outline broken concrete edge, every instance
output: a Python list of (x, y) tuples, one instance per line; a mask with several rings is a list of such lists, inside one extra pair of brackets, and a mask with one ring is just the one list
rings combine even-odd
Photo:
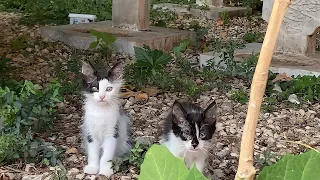
[[(295, 77), (300, 75), (301, 76), (309, 75), (312, 76), (316, 76), (316, 77), (320, 76), (320, 63), (318, 63), (314, 65), (286, 65), (274, 63), (272, 63), (270, 68), (269, 70), (274, 73), (286, 73), (288, 77), (289, 75), (291, 78), (291, 76)], [(254, 55), (259, 53), (262, 45), (261, 43), (251, 43), (246, 45), (246, 48), (242, 49), (237, 49), (234, 53), (234, 57), (236, 62), (242, 62), (250, 56), (250, 55)], [(222, 68), (226, 68), (227, 67), (225, 63), (223, 62), (222, 53), (216, 53), (218, 52), (210, 51), (212, 52), (208, 52), (201, 54), (200, 53), (200, 58), (199, 62), (200, 68), (206, 66), (209, 60), (213, 60), (215, 64), (219, 64)], [(287, 57), (282, 55), (281, 56), (273, 55), (275, 59), (279, 58), (284, 59)]]
[[(112, 27), (111, 22), (107, 21), (105, 22), (100, 22), (83, 24), (71, 25), (67, 25), (52, 27), (47, 27), (41, 28), (41, 36), (48, 39), (62, 42), (66, 44), (74, 47), (77, 49), (87, 50), (92, 42), (96, 41), (96, 37), (88, 33), (82, 33), (81, 30), (86, 31), (93, 29), (101, 29), (106, 32), (109, 30), (110, 33), (115, 34), (119, 31), (120, 37), (117, 38), (113, 45), (114, 51), (118, 53), (126, 53), (130, 55), (134, 55), (134, 46), (141, 47), (145, 44), (151, 47), (150, 48), (162, 50), (167, 52), (172, 51), (174, 47), (179, 45), (180, 42), (189, 37), (192, 42), (195, 42), (196, 36), (195, 32), (190, 31), (186, 31), (174, 29), (170, 29), (157, 27), (151, 27), (151, 31), (134, 31), (124, 30)], [(121, 37), (121, 33), (124, 33), (128, 37)], [(74, 29), (77, 29), (81, 31), (75, 31)]]
[(154, 4), (152, 9), (156, 9), (160, 8), (169, 10), (174, 12), (178, 14), (190, 14), (195, 17), (204, 17), (204, 16), (211, 20), (215, 20), (220, 19), (223, 13), (227, 13), (230, 18), (233, 17), (240, 17), (245, 16), (247, 9), (246, 7), (211, 7), (210, 6), (208, 10), (205, 10), (197, 8), (189, 7), (188, 5), (184, 5), (167, 3), (163, 3), (159, 4)]

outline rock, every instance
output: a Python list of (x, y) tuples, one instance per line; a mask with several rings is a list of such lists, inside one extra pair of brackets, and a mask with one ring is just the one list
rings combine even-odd
[(43, 54), (49, 54), (50, 53), (48, 49), (42, 49), (41, 52)]
[(83, 173), (79, 174), (78, 173), (75, 177), (76, 179), (83, 180), (85, 178), (85, 174)]
[(22, 180), (42, 180), (43, 175), (24, 175), (22, 178)]
[(73, 168), (69, 170), (68, 171), (67, 175), (69, 176), (73, 176), (79, 173), (80, 171), (80, 170), (76, 168)]
[(137, 142), (139, 142), (139, 144), (144, 145), (145, 145), (149, 146), (153, 144), (155, 140), (155, 137), (153, 136), (141, 136), (143, 137), (138, 137), (134, 140)]
[(214, 176), (218, 179), (219, 179), (225, 176), (224, 171), (220, 169), (214, 169), (213, 172)]
[(222, 111), (224, 111), (222, 113), (228, 112), (232, 111), (233, 106), (231, 102), (224, 102), (224, 104), (223, 102), (221, 106), (220, 106)]
[(131, 180), (131, 177), (127, 176), (121, 176), (121, 180)]
[(77, 139), (79, 139), (75, 136), (71, 136), (73, 137), (67, 137), (66, 140), (67, 143), (72, 143), (72, 144), (77, 142)]

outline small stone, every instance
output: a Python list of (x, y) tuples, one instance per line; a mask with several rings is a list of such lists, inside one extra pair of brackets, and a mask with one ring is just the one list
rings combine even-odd
[(73, 168), (69, 170), (68, 171), (67, 175), (69, 176), (73, 176), (79, 173), (80, 171), (80, 170), (76, 168)]
[(22, 180), (42, 180), (43, 175), (24, 175), (22, 178)]
[(224, 177), (225, 175), (223, 170), (219, 169), (214, 169), (213, 172), (214, 176), (218, 178), (216, 179), (220, 179)]
[(223, 112), (221, 113), (230, 112), (231, 111), (233, 106), (231, 102), (225, 102), (220, 106)]
[(49, 54), (50, 53), (48, 49), (44, 49), (40, 51), (42, 52), (40, 53), (45, 54)]
[[(78, 138), (75, 136), (71, 136), (73, 137), (67, 137), (66, 140), (67, 143), (76, 143)], [(68, 119), (68, 118), (67, 117), (67, 119)]]
[(145, 145), (149, 146), (153, 144), (155, 140), (155, 137), (153, 136), (141, 136), (143, 137), (138, 137), (135, 139), (137, 143), (138, 142), (140, 143), (138, 144)]
[(305, 115), (305, 111), (302, 109), (300, 109), (299, 112), (300, 115), (303, 116)]
[(79, 174), (78, 173), (75, 177), (76, 179), (83, 180), (85, 178), (85, 174), (83, 173)]
[(121, 180), (131, 180), (131, 177), (127, 176), (121, 176)]

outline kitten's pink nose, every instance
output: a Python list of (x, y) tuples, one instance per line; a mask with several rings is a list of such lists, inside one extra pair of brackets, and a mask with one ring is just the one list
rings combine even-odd
[(106, 96), (99, 96), (102, 101), (105, 97)]

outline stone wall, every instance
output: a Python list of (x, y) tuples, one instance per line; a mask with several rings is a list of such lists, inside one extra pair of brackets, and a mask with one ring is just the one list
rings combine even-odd
[[(315, 54), (316, 38), (316, 34), (315, 32), (318, 27), (320, 27), (320, 0), (294, 0), (290, 6), (285, 16), (285, 18), (281, 28), (275, 52), (288, 55), (297, 55), (312, 56)], [(270, 17), (273, 5), (274, 0), (263, 0), (263, 9), (262, 18), (268, 22)]]

